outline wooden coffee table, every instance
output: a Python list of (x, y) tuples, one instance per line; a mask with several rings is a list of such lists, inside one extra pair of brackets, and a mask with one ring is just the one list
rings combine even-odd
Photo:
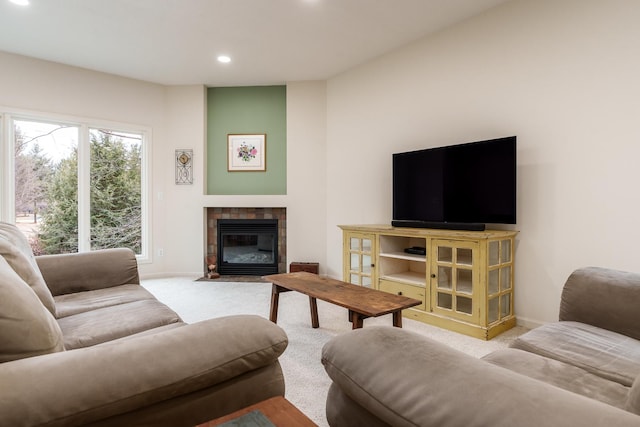
[(217, 419), (201, 424), (195, 427), (211, 427), (218, 426), (226, 422), (233, 421), (253, 411), (260, 411), (271, 423), (277, 427), (318, 427), (315, 423), (308, 418), (297, 408), (282, 396), (277, 396), (247, 407)]
[(312, 328), (319, 328), (317, 304), (318, 299), (347, 308), (349, 312), (349, 319), (352, 323), (352, 329), (362, 328), (364, 318), (381, 316), (387, 314), (393, 314), (393, 326), (402, 327), (402, 310), (423, 303), (418, 300), (356, 285), (306, 272), (297, 272), (293, 273), (269, 275), (262, 278), (272, 283), (272, 291), (270, 313), (270, 320), (276, 324), (277, 318), (280, 292), (296, 291), (309, 296)]

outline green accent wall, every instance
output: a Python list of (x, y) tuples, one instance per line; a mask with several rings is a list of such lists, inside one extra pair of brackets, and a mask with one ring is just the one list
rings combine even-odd
[[(286, 195), (286, 86), (256, 86), (254, 87), (231, 87), (209, 88), (207, 96), (207, 195)], [(227, 134), (262, 134), (266, 134), (266, 171), (257, 171), (227, 172)]]

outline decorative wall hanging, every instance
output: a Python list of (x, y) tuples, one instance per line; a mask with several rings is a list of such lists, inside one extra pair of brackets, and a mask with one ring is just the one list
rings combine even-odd
[(175, 151), (175, 183), (178, 185), (193, 184), (193, 149), (179, 149)]
[(266, 134), (228, 134), (228, 171), (266, 171)]

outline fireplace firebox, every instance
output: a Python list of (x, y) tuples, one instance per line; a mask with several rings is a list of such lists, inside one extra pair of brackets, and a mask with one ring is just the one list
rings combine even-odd
[(278, 273), (278, 219), (218, 219), (217, 224), (217, 240), (218, 249), (217, 260), (218, 272), (222, 275), (265, 275)]

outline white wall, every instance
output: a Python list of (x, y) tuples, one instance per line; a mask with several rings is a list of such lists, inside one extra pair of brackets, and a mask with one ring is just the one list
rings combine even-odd
[[(152, 171), (151, 195), (157, 194), (164, 186), (163, 182), (167, 177), (172, 179), (172, 154), (167, 154), (167, 128), (171, 128), (171, 122), (167, 116), (171, 100), (168, 95), (169, 89), (163, 86), (129, 79), (21, 56), (0, 52), (0, 105), (4, 110), (46, 115), (52, 114), (70, 118), (91, 119), (143, 126), (152, 129), (151, 163)], [(154, 209), (155, 199), (151, 199), (152, 231), (164, 230), (164, 212)], [(154, 264), (141, 265), (141, 271), (148, 269), (162, 269), (158, 259), (154, 259)], [(152, 235), (152, 241), (164, 241), (161, 233)]]
[(0, 105), (8, 107), (51, 113), (62, 114), (150, 126), (160, 130), (160, 138), (163, 134), (164, 102), (164, 86), (123, 78), (107, 74), (87, 71), (83, 69), (6, 53), (0, 51)]
[[(154, 221), (153, 232), (154, 262), (149, 265), (141, 265), (140, 272), (143, 277), (171, 275), (201, 275), (204, 270), (204, 247), (205, 243), (202, 196), (206, 185), (205, 169), (206, 123), (206, 87), (197, 86), (175, 86), (166, 88), (165, 114), (167, 119), (165, 124), (164, 145), (154, 147), (153, 178), (153, 205)], [(193, 149), (193, 185), (175, 185), (175, 149)]]
[(636, 224), (640, 203), (640, 169), (636, 164), (640, 156), (640, 83), (640, 56), (636, 55), (640, 37), (640, 2), (608, 0), (514, 1), (329, 80), (327, 84), (327, 160), (328, 178), (327, 217), (328, 263), (330, 273), (339, 278), (341, 266), (341, 237), (337, 224), (362, 223), (388, 223), (391, 219), (391, 153), (510, 135), (518, 135), (518, 235), (516, 251), (516, 314), (523, 324), (557, 320), (561, 288), (567, 276), (578, 267), (592, 265), (639, 271), (636, 245), (640, 238), (640, 228)]
[(287, 190), (288, 198), (287, 221), (287, 248), (289, 261), (302, 262), (320, 262), (320, 274), (326, 274), (326, 237), (325, 233), (326, 215), (326, 86), (325, 82), (299, 82), (287, 84)]
[[(326, 187), (324, 161), (324, 146), (326, 134), (325, 82), (291, 83), (287, 90), (288, 163), (287, 196), (205, 196), (206, 122), (206, 89), (202, 86), (163, 86), (6, 53), (0, 52), (0, 106), (10, 110), (98, 119), (148, 127), (152, 129), (151, 185), (150, 190), (152, 225), (152, 263), (139, 265), (142, 277), (174, 275), (200, 276), (204, 273), (205, 238), (204, 209), (211, 206), (238, 207), (287, 207), (288, 261), (317, 261), (325, 269), (326, 240), (324, 235)], [(174, 150), (184, 148), (194, 149), (194, 185), (174, 185)], [(160, 248), (164, 256), (157, 255)]]

